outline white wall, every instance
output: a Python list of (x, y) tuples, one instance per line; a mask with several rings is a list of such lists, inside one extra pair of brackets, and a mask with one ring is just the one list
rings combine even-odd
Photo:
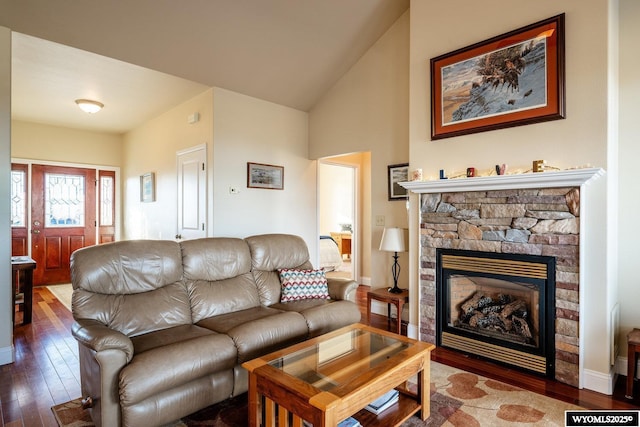
[(638, 71), (640, 67), (640, 57), (638, 53), (638, 44), (640, 40), (640, 3), (636, 0), (620, 0), (620, 66), (619, 85), (620, 89), (619, 144), (619, 235), (618, 240), (619, 262), (619, 300), (621, 304), (620, 334), (619, 339), (625, 357), (626, 341), (626, 334), (635, 327), (640, 327), (640, 311), (636, 305), (640, 300), (640, 282), (636, 255), (640, 238), (640, 229), (638, 225), (637, 214), (640, 210), (640, 199), (638, 195), (638, 161), (640, 157), (640, 146), (638, 139), (640, 128), (638, 99), (640, 99), (640, 79)]
[[(387, 165), (409, 162), (408, 141), (408, 110), (409, 12), (406, 12), (322, 98), (309, 113), (310, 158), (314, 159), (348, 153), (371, 152), (371, 170), (362, 173), (370, 173), (370, 187), (361, 189), (364, 193), (370, 190), (370, 204), (362, 210), (369, 209), (360, 226), (362, 247), (361, 275), (369, 278), (373, 288), (388, 286), (392, 280), (391, 271), (392, 258), (387, 254), (378, 250), (383, 228), (371, 220), (377, 216), (385, 216), (386, 226), (407, 227), (407, 213), (404, 201), (389, 201), (387, 190)], [(406, 287), (408, 282), (407, 257), (402, 253), (399, 260), (401, 265), (400, 286)]]
[[(176, 153), (181, 150), (206, 143), (210, 154), (213, 138), (213, 90), (209, 90), (179, 105), (124, 135), (122, 177), (124, 203), (123, 203), (124, 239), (174, 239), (177, 231), (177, 166)], [(156, 202), (142, 203), (140, 199), (140, 176), (148, 172), (155, 172), (156, 186)], [(190, 124), (186, 118), (197, 111), (200, 117), (198, 122)], [(210, 190), (213, 175), (211, 161), (209, 165), (208, 177)], [(211, 203), (208, 209), (209, 234), (211, 234)]]
[(120, 166), (122, 159), (122, 136), (118, 134), (88, 131), (44, 124), (14, 120), (12, 124), (12, 157), (16, 158), (37, 160), (52, 161), (67, 163), (99, 165), (108, 166)]
[(12, 285), (10, 263), (6, 261), (11, 258), (11, 245), (6, 243), (11, 241), (10, 212), (10, 178), (9, 174), (11, 154), (11, 31), (4, 27), (0, 27), (0, 170), (7, 171), (0, 176), (0, 200), (8, 201), (0, 204), (0, 241), (5, 242), (0, 248), (0, 259), (5, 260), (0, 265), (0, 365), (11, 363), (14, 357), (13, 346), (13, 334), (12, 313), (14, 309), (11, 293), (13, 292)]
[[(213, 195), (213, 235), (218, 236), (243, 237), (266, 233), (286, 233), (300, 235), (308, 245), (312, 261), (317, 265), (317, 244), (316, 161), (309, 160), (308, 143), (308, 113), (215, 87), (213, 116), (214, 130), (213, 167), (214, 172)], [(284, 190), (247, 188), (247, 162), (284, 166)], [(229, 187), (239, 189), (237, 194), (230, 194)]]

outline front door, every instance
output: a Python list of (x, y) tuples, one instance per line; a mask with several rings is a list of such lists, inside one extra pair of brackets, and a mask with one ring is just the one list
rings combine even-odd
[(96, 244), (96, 169), (75, 168), (56, 166), (32, 165), (31, 257), (36, 261), (37, 268), (34, 272), (34, 285), (40, 285), (70, 282), (70, 255), (74, 250)]

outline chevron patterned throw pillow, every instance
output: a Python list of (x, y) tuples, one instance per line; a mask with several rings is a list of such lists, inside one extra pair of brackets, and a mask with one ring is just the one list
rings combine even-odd
[(296, 301), (306, 299), (330, 299), (325, 272), (323, 269), (315, 270), (306, 270), (282, 269), (278, 271), (282, 287), (281, 296), (281, 302)]

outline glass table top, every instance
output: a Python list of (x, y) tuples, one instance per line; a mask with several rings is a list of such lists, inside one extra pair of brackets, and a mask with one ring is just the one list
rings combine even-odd
[(339, 386), (346, 384), (369, 370), (378, 366), (390, 358), (408, 348), (413, 344), (367, 330), (355, 328), (334, 336), (272, 360), (267, 363), (287, 374), (306, 382), (321, 390), (328, 391)]

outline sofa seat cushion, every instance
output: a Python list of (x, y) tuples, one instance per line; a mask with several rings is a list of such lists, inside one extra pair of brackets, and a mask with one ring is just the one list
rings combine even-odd
[(205, 336), (216, 335), (212, 330), (189, 324), (165, 329), (149, 333), (131, 337), (131, 341), (134, 347), (134, 354), (136, 355), (149, 350), (171, 344)]
[(265, 307), (257, 307), (213, 317), (202, 320), (197, 325), (210, 329), (219, 333), (224, 333), (231, 337), (236, 346), (238, 358), (237, 363), (239, 364), (305, 339), (308, 337), (308, 327), (304, 317), (299, 313), (291, 311), (283, 311)]
[(329, 300), (310, 299), (304, 300), (273, 304), (271, 308), (288, 311), (294, 311), (299, 313), (305, 318), (309, 332), (310, 337), (314, 337), (354, 323), (361, 322), (361, 314), (357, 305), (350, 301), (345, 301), (341, 300), (337, 301)]
[(120, 401), (123, 406), (130, 406), (156, 394), (166, 391), (201, 377), (233, 368), (237, 359), (236, 348), (232, 340), (227, 336), (194, 325), (186, 328), (178, 327), (154, 332), (134, 338), (134, 348), (142, 352), (134, 355), (132, 361), (120, 371), (119, 381)]

